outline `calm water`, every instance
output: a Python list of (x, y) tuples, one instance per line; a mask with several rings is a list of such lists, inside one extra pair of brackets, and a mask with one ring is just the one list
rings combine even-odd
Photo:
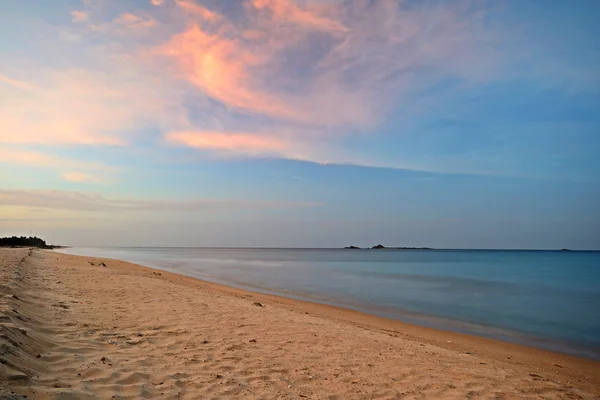
[(219, 249), (197, 248), (70, 248), (61, 251), (71, 254), (121, 259), (147, 266), (238, 287), (347, 307), (409, 322), (507, 340), (600, 359), (600, 252), (505, 251), (453, 250), (418, 251), (311, 249)]

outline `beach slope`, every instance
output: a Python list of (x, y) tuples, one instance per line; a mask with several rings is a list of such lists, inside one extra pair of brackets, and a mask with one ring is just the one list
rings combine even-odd
[(147, 398), (365, 399), (428, 398), (436, 399), (479, 398), (502, 399), (593, 399), (600, 397), (600, 364), (592, 361), (487, 339), (414, 326), (337, 308), (244, 291), (118, 261), (60, 254), (45, 250), (0, 249), (0, 398), (28, 399)]

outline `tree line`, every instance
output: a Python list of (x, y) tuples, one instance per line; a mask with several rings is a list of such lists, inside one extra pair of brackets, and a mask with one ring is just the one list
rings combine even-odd
[(0, 247), (6, 247), (21, 246), (28, 247), (49, 248), (53, 248), (53, 246), (47, 245), (43, 239), (36, 237), (31, 237), (33, 236), (28, 237), (22, 236), (20, 237), (14, 236), (10, 237), (0, 237)]

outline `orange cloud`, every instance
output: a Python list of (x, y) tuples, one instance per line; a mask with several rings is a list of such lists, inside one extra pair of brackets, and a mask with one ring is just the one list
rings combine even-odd
[(270, 136), (247, 133), (230, 133), (203, 131), (192, 131), (190, 132), (172, 132), (166, 135), (166, 139), (168, 143), (182, 144), (191, 147), (200, 149), (250, 155), (263, 155), (267, 154), (276, 155), (280, 155), (284, 153), (288, 150), (288, 144), (283, 140)]
[(89, 15), (85, 12), (76, 10), (72, 11), (71, 10), (72, 22), (78, 23), (79, 22), (84, 22), (88, 20), (89, 19)]
[(308, 9), (303, 9), (299, 7), (291, 0), (253, 0), (252, 4), (257, 10), (266, 9), (271, 10), (273, 19), (280, 21), (286, 21), (318, 29), (320, 30), (345, 32), (348, 29), (341, 23), (333, 19), (317, 15), (315, 12)]
[(155, 6), (160, 6), (164, 4), (164, 0), (150, 0), (151, 4)]
[(200, 17), (204, 20), (213, 22), (217, 21), (220, 17), (217, 13), (210, 10), (202, 6), (196, 4), (189, 1), (181, 0), (176, 0), (176, 4), (184, 10), (189, 13)]

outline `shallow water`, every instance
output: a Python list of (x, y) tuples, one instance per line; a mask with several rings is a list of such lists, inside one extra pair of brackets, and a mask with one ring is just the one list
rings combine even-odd
[(68, 248), (60, 251), (71, 254), (121, 259), (151, 267), (238, 287), (295, 298), (342, 306), (408, 322), (532, 345), (600, 360), (600, 252), (449, 250), (413, 251), (399, 250), (280, 249), (190, 248)]

